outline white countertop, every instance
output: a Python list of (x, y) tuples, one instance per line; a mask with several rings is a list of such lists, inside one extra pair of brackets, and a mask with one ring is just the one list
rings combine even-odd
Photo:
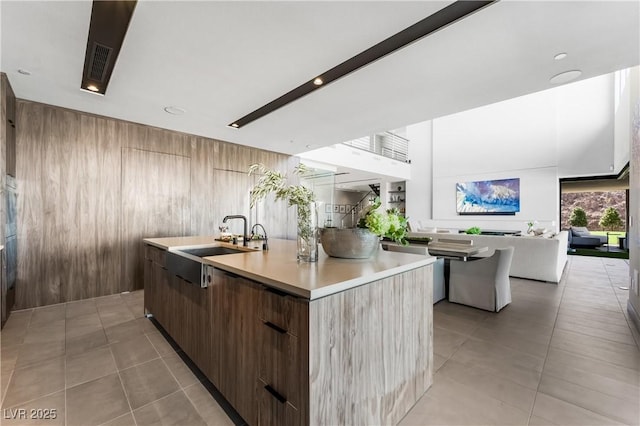
[[(311, 300), (323, 297), (433, 263), (436, 259), (435, 257), (384, 251), (380, 248), (368, 259), (344, 259), (328, 257), (320, 245), (318, 262), (298, 262), (296, 258), (296, 242), (289, 240), (269, 239), (269, 250), (208, 257), (204, 258), (204, 263), (238, 275)], [(154, 238), (146, 239), (143, 242), (168, 250), (216, 245), (236, 247), (230, 244), (214, 241), (214, 237), (191, 237)], [(249, 247), (261, 245), (261, 241), (257, 243), (250, 242)]]

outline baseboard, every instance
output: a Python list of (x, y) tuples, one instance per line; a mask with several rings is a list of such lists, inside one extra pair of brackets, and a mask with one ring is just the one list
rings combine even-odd
[(634, 307), (630, 300), (628, 300), (627, 303), (627, 311), (638, 332), (640, 333), (640, 316)]

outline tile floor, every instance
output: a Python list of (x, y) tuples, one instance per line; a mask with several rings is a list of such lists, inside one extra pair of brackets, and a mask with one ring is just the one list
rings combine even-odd
[[(571, 256), (562, 283), (555, 285), (512, 278), (513, 302), (498, 315), (446, 302), (437, 303), (434, 310), (434, 345), (435, 367), (434, 384), (402, 421), (401, 425), (571, 425), (640, 424), (640, 336), (629, 323), (626, 313), (627, 291), (618, 288), (628, 285), (628, 264), (626, 260)], [(0, 375), (2, 410), (0, 421), (3, 425), (25, 424), (60, 425), (233, 425), (233, 421), (209, 391), (211, 385), (188, 368), (182, 356), (143, 315), (143, 292), (137, 292), (14, 312), (0, 335), (1, 342)], [(51, 416), (51, 412), (55, 409), (55, 419), (22, 419), (14, 417)]]

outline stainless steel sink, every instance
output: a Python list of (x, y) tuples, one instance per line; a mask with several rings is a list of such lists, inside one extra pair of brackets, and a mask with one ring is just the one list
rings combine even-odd
[(166, 255), (166, 268), (172, 274), (186, 281), (190, 282), (203, 288), (207, 287), (210, 280), (205, 272), (205, 266), (203, 263), (203, 257), (252, 252), (256, 250), (239, 249), (217, 245), (215, 246), (185, 249), (177, 249), (168, 251)]

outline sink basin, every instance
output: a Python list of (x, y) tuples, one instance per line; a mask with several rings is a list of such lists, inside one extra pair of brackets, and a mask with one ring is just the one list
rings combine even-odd
[(215, 247), (210, 247), (189, 249), (177, 250), (178, 251), (189, 254), (193, 256), (202, 258), (204, 257), (221, 255), (241, 253), (246, 252), (242, 250), (226, 247), (218, 246), (213, 246)]
[(251, 250), (219, 246), (204, 247), (187, 249), (178, 249), (167, 252), (166, 259), (166, 267), (169, 272), (186, 281), (188, 281), (203, 288), (207, 287), (208, 282), (206, 278), (202, 261), (204, 257), (252, 252), (256, 250)]

